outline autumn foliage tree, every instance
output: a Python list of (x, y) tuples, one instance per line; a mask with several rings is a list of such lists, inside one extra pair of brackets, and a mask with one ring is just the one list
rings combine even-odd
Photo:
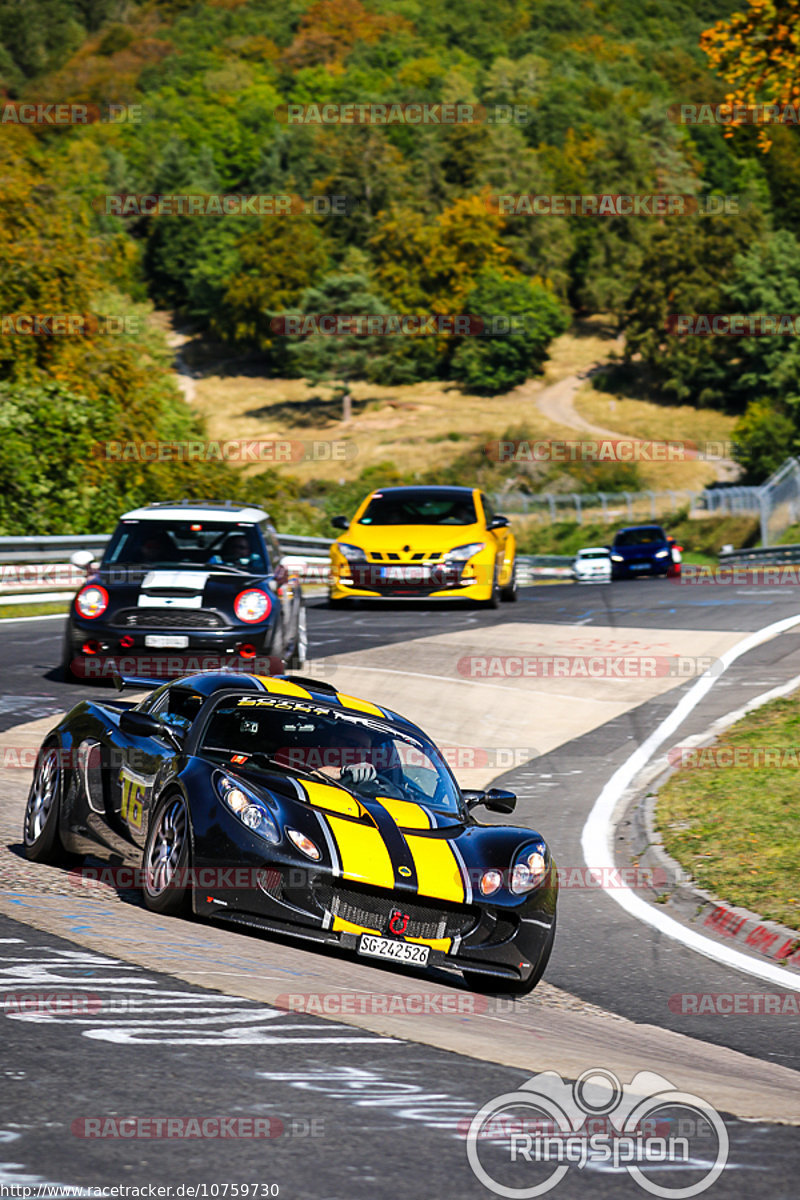
[[(730, 88), (725, 97), (727, 104), (749, 106), (766, 101), (781, 106), (800, 105), (800, 0), (751, 0), (746, 11), (734, 13), (703, 33), (700, 42), (712, 68), (721, 75)], [(765, 129), (761, 129), (759, 138), (762, 148), (767, 151), (772, 143)], [(734, 118), (729, 128), (744, 123)]]

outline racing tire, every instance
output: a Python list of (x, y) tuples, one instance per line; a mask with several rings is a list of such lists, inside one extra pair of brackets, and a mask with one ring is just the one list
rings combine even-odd
[(308, 644), (307, 627), (307, 612), (305, 603), (301, 601), (299, 606), (294, 640), (290, 652), (286, 657), (287, 669), (292, 671), (302, 669), (306, 664)]
[(348, 601), (344, 599), (328, 597), (327, 606), (332, 609), (342, 609), (348, 606), (349, 602), (351, 605), (353, 601)]
[(503, 979), (467, 971), (463, 972), (464, 981), (469, 989), (476, 992), (490, 993), (521, 997), (530, 993), (540, 981), (549, 962), (555, 940), (556, 922), (554, 918), (547, 942), (536, 967), (529, 978), (524, 981)]
[(501, 600), (504, 602), (517, 602), (519, 597), (518, 592), (518, 587), (516, 573), (516, 559), (512, 568), (511, 578), (508, 584), (501, 589)]
[(190, 884), (191, 849), (191, 830), (187, 803), (182, 794), (174, 792), (160, 800), (151, 821), (142, 860), (142, 890), (145, 906), (152, 912), (167, 916), (182, 915), (190, 910), (191, 889)]
[(23, 842), (26, 858), (31, 861), (53, 864), (63, 863), (68, 857), (60, 838), (59, 828), (62, 788), (61, 754), (58, 743), (52, 742), (40, 749), (27, 801), (23, 825)]

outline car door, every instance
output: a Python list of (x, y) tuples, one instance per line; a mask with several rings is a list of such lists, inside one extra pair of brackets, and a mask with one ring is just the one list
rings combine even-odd
[[(181, 756), (172, 738), (186, 736), (205, 698), (193, 689), (177, 683), (159, 694), (149, 711), (166, 725), (164, 737), (124, 736), (127, 746), (121, 756), (118, 769), (110, 774), (113, 825), (126, 840), (137, 847), (143, 847), (147, 831), (147, 813), (155, 797), (160, 794), (167, 780), (176, 770), (176, 760)], [(172, 736), (166, 731), (168, 725)]]

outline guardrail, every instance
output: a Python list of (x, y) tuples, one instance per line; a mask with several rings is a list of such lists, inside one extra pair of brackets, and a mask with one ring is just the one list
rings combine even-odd
[[(85, 573), (70, 563), (43, 560), (36, 562), (28, 560), (6, 548), (0, 555), (0, 609), (12, 605), (38, 605), (69, 600), (85, 578)], [(327, 584), (329, 572), (328, 540), (323, 538), (299, 537), (281, 538), (282, 545), (287, 552), (284, 561), (290, 570), (296, 571), (304, 584)], [(571, 577), (572, 555), (517, 555), (517, 579), (521, 586), (531, 585), (536, 579), (554, 579)], [(102, 549), (97, 538), (85, 540), (72, 549)], [(76, 542), (74, 538), (54, 539), (29, 539), (40, 542)], [(6, 538), (0, 542), (11, 543), (16, 540)]]
[(769, 566), (800, 562), (800, 545), (792, 544), (783, 546), (736, 550), (725, 553), (720, 553), (719, 560), (721, 564), (758, 565)]

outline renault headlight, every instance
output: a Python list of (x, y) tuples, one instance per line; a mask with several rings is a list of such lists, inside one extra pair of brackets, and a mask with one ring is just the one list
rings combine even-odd
[(348, 562), (352, 564), (365, 563), (367, 559), (365, 551), (361, 548), (355, 545), (346, 543), (336, 543), (339, 550)]
[(476, 542), (457, 547), (447, 553), (445, 557), (445, 562), (456, 563), (463, 563), (484, 549), (485, 544)]

